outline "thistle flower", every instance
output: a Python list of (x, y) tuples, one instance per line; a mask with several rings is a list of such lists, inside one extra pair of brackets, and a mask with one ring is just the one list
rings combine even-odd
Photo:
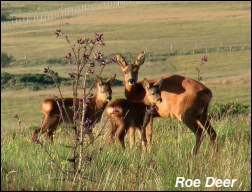
[(114, 57), (110, 57), (109, 59), (112, 64), (116, 63), (116, 58)]
[(153, 156), (149, 161), (149, 163), (151, 166), (155, 164), (156, 160)]
[(101, 48), (102, 47), (106, 46), (105, 45), (105, 44), (102, 40), (100, 43)]
[(54, 97), (57, 101), (58, 98), (58, 95), (56, 94), (55, 93)]
[(70, 59), (72, 55), (71, 52), (68, 52), (67, 56), (64, 58), (69, 59)]
[(75, 76), (71, 71), (69, 74), (70, 78), (74, 79), (75, 77)]
[(90, 162), (92, 161), (92, 155), (87, 155), (86, 158), (87, 161)]
[(59, 37), (62, 33), (60, 29), (56, 29), (55, 33), (56, 37)]
[(94, 74), (94, 69), (90, 69), (89, 72), (90, 74)]
[(91, 99), (87, 99), (85, 100), (86, 104), (90, 104), (91, 103)]
[(103, 150), (103, 146), (99, 146), (99, 151), (102, 151)]
[(113, 112), (111, 113), (118, 113), (119, 111), (118, 107), (113, 107)]
[(49, 73), (49, 67), (45, 68), (44, 69), (44, 73)]
[(19, 117), (17, 113), (16, 112), (13, 116), (14, 119), (19, 119)]
[(96, 31), (95, 34), (95, 40), (99, 42), (99, 41), (103, 41), (104, 39), (103, 34), (98, 34)]
[(95, 59), (97, 59), (98, 60), (103, 58), (103, 54), (99, 51), (97, 51), (94, 55)]
[(86, 118), (86, 123), (91, 123), (93, 121), (89, 118)]
[(151, 108), (155, 110), (158, 110), (158, 107), (156, 105), (152, 105)]
[(59, 33), (55, 33), (56, 37), (59, 37), (60, 36)]
[(82, 59), (89, 59), (89, 54), (88, 53), (84, 53), (82, 57), (84, 58)]
[(202, 56), (201, 59), (201, 60), (203, 64), (206, 60), (207, 62), (207, 57), (206, 56)]

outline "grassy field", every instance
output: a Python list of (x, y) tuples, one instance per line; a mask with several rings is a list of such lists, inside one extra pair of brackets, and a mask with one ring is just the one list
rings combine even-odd
[[(64, 58), (69, 49), (63, 39), (56, 38), (54, 34), (55, 30), (59, 29), (68, 34), (73, 43), (78, 38), (85, 36), (92, 37), (94, 32), (104, 33), (106, 46), (100, 50), (108, 56), (113, 55), (118, 52), (126, 56), (130, 63), (142, 50), (146, 51), (146, 60), (139, 72), (139, 80), (157, 78), (170, 74), (177, 74), (197, 79), (197, 68), (203, 55), (208, 56), (208, 61), (203, 65), (201, 74), (203, 83), (213, 91), (213, 99), (211, 104), (235, 101), (242, 104), (251, 105), (251, 2), (161, 2), (157, 1), (108, 9), (87, 12), (71, 18), (38, 23), (10, 29), (1, 30), (1, 50), (13, 56), (16, 60), (9, 67), (1, 68), (1, 72), (20, 73), (43, 73), (44, 67), (49, 66), (61, 76), (67, 77), (69, 72), (65, 64), (47, 64), (48, 59), (59, 59)], [(74, 188), (70, 184), (69, 175), (61, 174), (42, 147), (30, 143), (32, 127), (40, 124), (42, 116), (40, 110), (40, 103), (45, 98), (52, 97), (58, 90), (52, 89), (33, 91), (28, 89), (1, 91), (1, 190), (200, 190), (251, 190), (251, 184), (251, 115), (242, 114), (235, 116), (228, 116), (217, 120), (212, 118), (212, 123), (218, 135), (219, 141), (219, 152), (215, 155), (209, 137), (205, 138), (200, 153), (196, 156), (191, 154), (195, 141), (193, 134), (182, 124), (175, 120), (159, 119), (154, 120), (154, 131), (152, 153), (141, 153), (139, 141), (131, 152), (127, 147), (126, 151), (121, 150), (118, 145), (107, 146), (106, 142), (108, 131), (108, 124), (102, 131), (103, 135), (98, 138), (93, 145), (85, 151), (85, 156), (92, 156), (92, 162), (88, 157), (85, 163), (85, 175), (79, 180)], [(46, 2), (11, 2), (12, 17), (29, 17), (59, 9), (79, 5), (78, 1), (58, 3), (52, 0), (49, 7)], [(51, 145), (44, 143), (61, 169), (69, 169), (69, 163), (63, 159), (69, 157), (70, 149), (62, 146), (72, 144), (73, 138), (73, 132), (62, 125), (55, 135), (55, 142)], [(217, 187), (205, 188), (204, 183), (207, 177), (213, 177), (217, 179), (238, 179), (233, 188)], [(175, 188), (176, 178), (182, 176), (188, 179), (200, 179), (203, 184), (197, 188)], [(123, 80), (123, 74), (117, 64), (108, 64), (103, 73), (103, 77), (109, 77), (112, 73), (116, 73), (119, 80)], [(123, 87), (113, 87), (113, 99), (124, 97)], [(64, 97), (72, 95), (70, 87), (62, 87)], [(106, 121), (106, 114), (101, 122), (96, 128), (98, 132)], [(18, 114), (21, 121), (20, 125), (12, 116)], [(195, 52), (204, 49), (208, 49), (208, 53), (199, 53)], [(223, 47), (229, 49), (231, 45), (231, 50), (221, 51)], [(99, 66), (96, 66), (95, 73), (99, 72)]]

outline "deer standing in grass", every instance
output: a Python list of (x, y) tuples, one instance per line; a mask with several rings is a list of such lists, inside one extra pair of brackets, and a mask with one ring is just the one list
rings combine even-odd
[[(62, 99), (58, 99), (58, 103), (55, 99), (47, 99), (42, 102), (42, 112), (44, 116), (44, 119), (41, 127), (37, 129), (32, 132), (32, 142), (36, 142), (38, 138), (38, 134), (41, 130), (42, 134), (46, 132), (46, 139), (53, 141), (53, 135), (57, 128), (62, 122), (69, 123), (73, 123), (74, 114), (73, 107), (73, 98), (63, 98), (65, 107), (64, 110), (62, 103)], [(87, 124), (87, 135), (90, 137), (91, 143), (93, 139), (92, 134), (92, 127), (100, 121), (102, 114), (107, 105), (108, 101), (112, 100), (112, 91), (111, 86), (113, 85), (116, 75), (111, 76), (106, 82), (103, 82), (100, 77), (97, 76), (95, 79), (95, 82), (98, 89), (96, 95), (86, 101), (87, 103), (85, 114), (85, 121)], [(76, 109), (82, 106), (82, 99), (77, 99), (76, 104)], [(63, 116), (62, 118), (60, 110), (62, 111)], [(61, 110), (58, 105), (58, 104), (61, 106)]]
[(146, 150), (147, 145), (146, 140), (145, 126), (152, 118), (152, 114), (146, 117), (147, 110), (146, 112), (146, 107), (155, 105), (157, 103), (161, 103), (162, 101), (160, 94), (159, 88), (162, 83), (162, 79), (161, 79), (155, 83), (150, 84), (145, 78), (142, 83), (144, 90), (145, 88), (146, 94), (143, 99), (145, 102), (145, 104), (141, 103), (134, 103), (129, 101), (125, 99), (117, 99), (107, 106), (106, 111), (109, 116), (110, 128), (109, 142), (111, 143), (114, 142), (114, 136), (115, 136), (120, 145), (125, 148), (124, 138), (127, 132), (129, 132), (130, 138), (130, 148), (131, 150), (135, 142), (135, 131), (137, 130), (142, 132), (143, 130), (142, 136), (145, 138), (142, 138), (142, 144), (143, 150)]
[[(196, 140), (195, 153), (197, 153), (203, 140), (204, 128), (210, 136), (216, 151), (217, 149), (217, 135), (210, 123), (208, 115), (208, 109), (210, 101), (212, 97), (212, 92), (206, 87), (201, 83), (195, 80), (185, 77), (177, 75), (172, 75), (163, 77), (163, 81), (161, 87), (160, 86), (162, 102), (157, 104), (157, 116), (164, 118), (175, 118), (184, 123), (196, 136)], [(140, 102), (145, 104), (145, 99), (146, 91), (143, 86), (141, 81), (137, 82), (138, 78), (138, 72), (145, 59), (145, 55), (143, 51), (135, 60), (133, 64), (128, 64), (121, 54), (116, 54), (116, 60), (118, 64), (121, 68), (124, 73), (125, 89), (125, 95), (127, 99), (132, 102)], [(151, 142), (153, 121), (150, 121), (146, 128), (147, 138), (149, 144)], [(153, 83), (158, 80), (154, 79), (148, 82)]]

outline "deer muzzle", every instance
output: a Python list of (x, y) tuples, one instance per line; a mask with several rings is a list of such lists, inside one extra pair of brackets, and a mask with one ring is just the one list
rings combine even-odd
[(110, 96), (108, 98), (107, 96), (107, 101), (109, 101), (113, 98)]

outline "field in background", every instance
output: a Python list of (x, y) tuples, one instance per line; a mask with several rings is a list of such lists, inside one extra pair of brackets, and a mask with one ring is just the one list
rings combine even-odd
[[(142, 50), (146, 51), (146, 60), (139, 73), (139, 81), (145, 77), (149, 79), (172, 74), (177, 74), (197, 79), (197, 73), (195, 69), (200, 64), (200, 58), (204, 55), (208, 57), (208, 61), (202, 66), (202, 82), (213, 91), (213, 97), (212, 104), (230, 101), (251, 105), (251, 2), (160, 2), (159, 1), (91, 11), (72, 17), (58, 20), (36, 23), (10, 29), (1, 30), (1, 50), (13, 56), (16, 60), (10, 67), (2, 68), (2, 72), (19, 73), (43, 73), (44, 67), (49, 66), (61, 76), (67, 77), (67, 67), (63, 64), (48, 64), (49, 59), (63, 59), (69, 50), (64, 40), (55, 37), (54, 32), (59, 29), (68, 34), (72, 41), (84, 36), (92, 38), (94, 32), (104, 33), (106, 46), (100, 50), (109, 56), (119, 52), (126, 56), (130, 63)], [(92, 154), (93, 159), (92, 163), (87, 162), (87, 175), (77, 187), (83, 190), (177, 190), (174, 186), (176, 177), (182, 175), (191, 179), (200, 178), (203, 182), (207, 176), (225, 179), (236, 179), (240, 181), (238, 185), (226, 190), (247, 190), (251, 189), (250, 178), (251, 171), (250, 153), (251, 145), (250, 116), (240, 115), (236, 117), (227, 117), (220, 120), (212, 120), (219, 136), (220, 142), (220, 153), (215, 157), (212, 152), (212, 147), (208, 137), (205, 138), (201, 153), (197, 156), (191, 156), (190, 152), (194, 145), (195, 140), (193, 134), (180, 123), (176, 121), (159, 119), (155, 120), (155, 129), (152, 153), (140, 156), (140, 143), (132, 152), (126, 153), (116, 146), (110, 148), (105, 145), (107, 130), (107, 126), (104, 131), (104, 135), (96, 141), (93, 147), (88, 149), (87, 154)], [(50, 190), (58, 190), (71, 189), (68, 183), (60, 173), (55, 174), (56, 169), (40, 147), (30, 143), (30, 126), (39, 125), (41, 119), (40, 104), (43, 99), (54, 95), (57, 91), (53, 89), (35, 91), (25, 89), (5, 91), (1, 92), (1, 131), (2, 135), (1, 144), (1, 190)], [(30, 17), (62, 8), (82, 5), (78, 1), (58, 3), (52, 0), (49, 7), (46, 2), (14, 2), (15, 17)], [(63, 157), (68, 155), (69, 150), (59, 146), (63, 144), (69, 144), (72, 132), (62, 127), (55, 136), (55, 144), (48, 146), (50, 151), (56, 150), (59, 155)], [(108, 78), (112, 73), (116, 73), (119, 80), (123, 80), (123, 74), (117, 64), (109, 64), (105, 69), (103, 76)], [(123, 87), (114, 87), (113, 92), (113, 99), (124, 96)], [(64, 96), (71, 96), (70, 87), (63, 87)], [(17, 113), (22, 121), (20, 126), (12, 116)], [(62, 167), (67, 166), (67, 162), (57, 158)], [(203, 187), (194, 190), (208, 190)], [(98, 150), (100, 146), (104, 147), (103, 151)], [(218, 188), (210, 188), (209, 190), (220, 190)], [(99, 65), (94, 71), (99, 71)]]

